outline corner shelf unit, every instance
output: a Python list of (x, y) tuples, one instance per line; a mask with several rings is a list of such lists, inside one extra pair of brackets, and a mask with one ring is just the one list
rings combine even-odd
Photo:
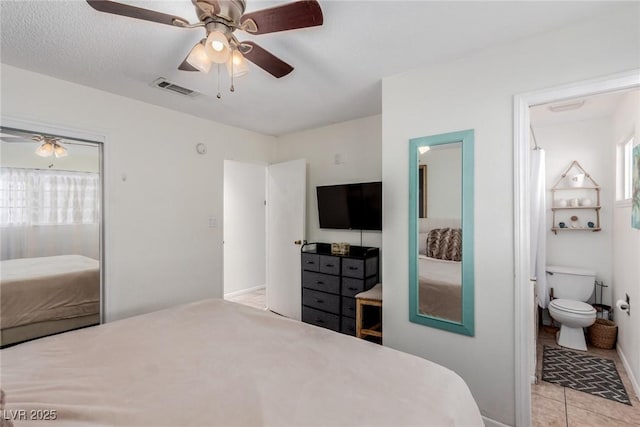
[[(561, 176), (551, 189), (552, 195), (552, 205), (551, 210), (553, 215), (551, 231), (555, 234), (559, 231), (589, 231), (594, 232), (601, 231), (600, 218), (601, 203), (600, 202), (600, 187), (595, 181), (575, 159)], [(579, 222), (579, 218), (575, 213), (581, 211), (593, 211), (595, 214), (595, 221), (591, 227), (586, 226)], [(571, 214), (571, 219), (574, 217), (578, 218), (575, 223), (579, 225), (560, 227), (560, 222), (557, 218), (557, 214), (566, 212)], [(573, 202), (577, 201), (578, 205), (556, 206), (561, 199), (557, 198), (558, 191), (573, 197)], [(582, 201), (576, 197), (578, 193), (582, 195), (595, 193), (595, 204), (581, 205)], [(575, 168), (579, 173), (575, 175), (569, 178), (577, 181), (577, 185), (566, 185), (565, 182), (569, 172)], [(577, 178), (580, 174), (584, 174), (584, 186)], [(567, 205), (572, 202), (566, 201)]]

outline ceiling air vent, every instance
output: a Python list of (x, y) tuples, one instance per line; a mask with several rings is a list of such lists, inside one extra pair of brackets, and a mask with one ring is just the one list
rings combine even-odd
[(190, 89), (186, 88), (170, 82), (163, 78), (159, 78), (154, 81), (152, 85), (158, 88), (168, 91), (173, 92), (182, 96), (195, 97), (199, 95), (199, 93)]

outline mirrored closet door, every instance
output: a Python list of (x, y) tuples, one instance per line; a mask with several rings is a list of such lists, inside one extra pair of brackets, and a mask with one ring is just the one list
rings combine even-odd
[(102, 192), (102, 143), (42, 133), (34, 130), (0, 127), (0, 242), (0, 305), (1, 345), (6, 346), (48, 335), (97, 324), (101, 322)]

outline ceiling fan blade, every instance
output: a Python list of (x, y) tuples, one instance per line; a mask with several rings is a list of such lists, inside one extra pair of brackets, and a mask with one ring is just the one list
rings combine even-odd
[(21, 137), (32, 141), (32, 137), (39, 135), (35, 133), (31, 132), (24, 131), (17, 129), (5, 127), (0, 126), (0, 133), (7, 135), (9, 135), (15, 137)]
[(242, 42), (242, 46), (251, 46), (251, 49), (247, 53), (243, 52), (244, 57), (249, 61), (253, 63), (277, 78), (280, 78), (292, 72), (294, 68), (255, 43), (250, 41)]
[(179, 17), (166, 14), (155, 11), (106, 0), (86, 0), (89, 5), (97, 11), (129, 17), (137, 19), (160, 23), (173, 26), (179, 26), (188, 25), (189, 23), (186, 19)]
[(35, 140), (19, 137), (6, 137), (2, 136), (4, 137), (0, 137), (0, 140), (4, 142), (15, 143), (33, 143), (37, 141), (33, 141)]
[(321, 8), (319, 4), (316, 0), (305, 0), (248, 13), (242, 16), (241, 21), (244, 25), (245, 21), (252, 20), (257, 28), (254, 32), (251, 28), (246, 30), (253, 34), (263, 34), (296, 29), (309, 27), (318, 26), (323, 24), (323, 16)]

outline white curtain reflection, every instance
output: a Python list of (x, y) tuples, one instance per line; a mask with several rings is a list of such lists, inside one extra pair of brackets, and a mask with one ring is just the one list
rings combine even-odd
[(71, 224), (92, 224), (98, 222), (99, 214), (99, 177), (98, 173), (10, 168), (1, 168), (0, 185), (0, 226), (64, 225)]
[(99, 259), (99, 223), (100, 181), (97, 173), (11, 168), (2, 167), (0, 171), (0, 229), (1, 235), (0, 260), (68, 254), (77, 254)]

